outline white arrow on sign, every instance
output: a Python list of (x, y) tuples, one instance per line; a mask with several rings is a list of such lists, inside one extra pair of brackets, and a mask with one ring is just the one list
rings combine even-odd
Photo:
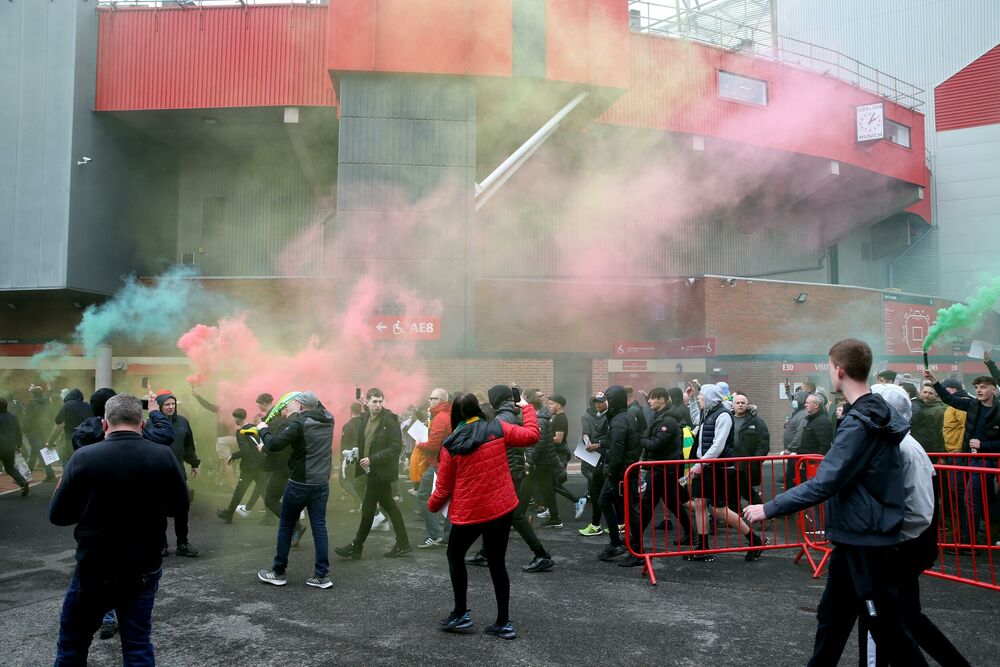
[(384, 323), (380, 322), (375, 326), (375, 327), (378, 332), (380, 333), (384, 331), (387, 327)]

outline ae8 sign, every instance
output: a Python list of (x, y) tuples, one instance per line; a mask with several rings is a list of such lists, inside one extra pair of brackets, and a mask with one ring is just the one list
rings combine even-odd
[(441, 340), (441, 326), (440, 317), (434, 316), (408, 316), (406, 317), (384, 317), (370, 318), (368, 321), (375, 339), (382, 340)]

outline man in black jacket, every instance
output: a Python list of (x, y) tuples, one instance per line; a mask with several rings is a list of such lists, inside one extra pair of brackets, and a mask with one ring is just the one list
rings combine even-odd
[(823, 408), (824, 402), (823, 397), (816, 393), (812, 393), (806, 398), (805, 403), (806, 416), (798, 443), (797, 454), (814, 454), (825, 455), (829, 450), (833, 440), (832, 427), (830, 421)]
[(368, 476), (362, 508), (362, 516), (355, 538), (351, 543), (334, 549), (343, 558), (360, 559), (364, 543), (371, 529), (378, 505), (389, 517), (395, 532), (396, 543), (384, 556), (388, 558), (395, 558), (412, 552), (401, 513), (392, 495), (391, 484), (399, 478), (399, 458), (402, 448), (402, 438), (398, 417), (384, 407), (384, 395), (379, 388), (371, 388), (366, 393), (367, 412), (362, 417), (357, 444), (359, 450), (358, 475)]
[[(687, 509), (683, 506), (688, 500), (687, 494), (678, 484), (682, 466), (653, 467), (648, 470), (648, 482), (645, 493), (638, 499), (640, 520), (631, 524), (628, 537), (632, 552), (618, 566), (629, 567), (642, 565), (645, 561), (633, 553), (641, 553), (643, 548), (643, 535), (660, 501), (679, 519), (680, 531), (675, 537), (678, 544), (688, 543), (691, 539), (691, 524)], [(640, 439), (644, 461), (683, 461), (683, 429), (667, 410), (669, 399), (668, 391), (662, 387), (656, 387), (649, 392), (647, 400), (653, 411), (653, 419)]]
[[(619, 532), (619, 526), (625, 524), (625, 518), (620, 501), (619, 485), (623, 482), (627, 468), (639, 460), (642, 452), (636, 418), (628, 408), (625, 388), (619, 385), (615, 385), (608, 388), (604, 393), (608, 401), (608, 411), (609, 427), (607, 441), (607, 453), (605, 459), (605, 479), (600, 498), (602, 509), (608, 524), (610, 543), (597, 557), (601, 560), (608, 561), (626, 552), (626, 548)], [(627, 481), (633, 498), (638, 498), (638, 475), (632, 474)], [(630, 523), (634, 525), (638, 523), (638, 503), (632, 503), (630, 509)]]
[[(582, 433), (581, 438), (586, 435), (585, 448), (591, 452), (598, 452), (603, 455), (601, 442), (606, 438), (608, 424), (607, 419), (607, 401), (602, 391), (597, 393), (590, 401), (591, 405), (581, 418)], [(592, 507), (592, 517), (590, 523), (577, 532), (586, 537), (595, 537), (603, 534), (601, 527), (601, 506), (599, 500), (604, 481), (603, 464), (599, 459), (597, 465), (593, 466), (585, 461), (581, 461), (581, 470), (588, 482), (587, 497)]]
[(152, 608), (161, 573), (161, 551), (167, 516), (188, 513), (188, 493), (180, 465), (167, 448), (142, 439), (142, 409), (138, 398), (120, 394), (107, 400), (105, 419), (107, 436), (101, 446), (81, 448), (68, 463), (50, 504), (49, 519), (57, 526), (75, 525), (77, 564), (62, 607), (56, 665), (86, 664), (90, 642), (108, 608), (118, 610), (124, 664), (154, 664), (154, 650), (150, 640)]
[[(190, 423), (184, 416), (177, 414), (177, 399), (170, 393), (165, 391), (157, 394), (155, 399), (161, 411), (170, 421), (174, 431), (174, 438), (169, 448), (183, 471), (185, 462), (191, 466), (191, 478), (197, 477), (200, 463), (195, 447), (192, 429)], [(200, 553), (188, 542), (188, 511), (174, 515), (174, 523), (176, 542), (177, 546), (175, 552), (178, 556), (195, 557)], [(169, 555), (169, 546), (165, 533), (163, 539), (163, 556)]]
[[(1000, 402), (996, 397), (997, 385), (1000, 380), (1000, 371), (987, 354), (986, 365), (991, 375), (977, 376), (973, 381), (975, 397), (965, 397), (948, 392), (929, 370), (924, 372), (925, 378), (932, 383), (935, 391), (946, 405), (967, 413), (963, 438), (962, 451), (968, 453), (1000, 453)], [(971, 475), (965, 490), (964, 507), (960, 512), (968, 518), (960, 523), (960, 541), (964, 544), (976, 543), (984, 515), (982, 475)], [(989, 463), (974, 459), (967, 464), (976, 467), (987, 467)], [(986, 493), (988, 502), (992, 501), (993, 489), (987, 486)]]
[(313, 392), (306, 391), (299, 394), (286, 408), (286, 413), (290, 415), (280, 433), (272, 434), (266, 423), (258, 424), (263, 449), (269, 451), (291, 450), (289, 479), (282, 501), (282, 510), (277, 537), (277, 550), (271, 570), (259, 570), (258, 578), (263, 582), (281, 586), (286, 584), (285, 574), (290, 547), (300, 539), (303, 531), (298, 522), (300, 513), (306, 508), (313, 533), (315, 556), (314, 575), (306, 580), (307, 585), (324, 589), (332, 586), (329, 576), (328, 539), (326, 524), (326, 507), (329, 496), (329, 480), (332, 470), (332, 448), (334, 421), (332, 414), (327, 411)]
[[(554, 565), (552, 558), (541, 543), (533, 529), (527, 515), (527, 510), (532, 494), (533, 485), (526, 477), (525, 448), (517, 447), (507, 447), (507, 458), (512, 480), (520, 503), (514, 511), (512, 525), (535, 555), (530, 563), (522, 567), (522, 572), (537, 573), (551, 569)], [(488, 398), (490, 406), (497, 420), (517, 425), (522, 425), (520, 410), (513, 401), (513, 395), (510, 387), (506, 385), (495, 385), (488, 390)], [(473, 556), (466, 559), (466, 563), (485, 567), (489, 563), (481, 549)]]
[(20, 487), (22, 497), (28, 495), (30, 489), (28, 480), (22, 476), (15, 465), (15, 455), (21, 446), (22, 440), (22, 433), (19, 422), (16, 416), (8, 411), (8, 400), (0, 396), (0, 460), (3, 468)]
[(529, 403), (536, 400), (541, 407), (537, 412), (540, 434), (539, 442), (531, 449), (528, 462), (531, 468), (531, 476), (535, 484), (535, 498), (547, 509), (539, 516), (545, 520), (540, 526), (546, 528), (562, 528), (563, 524), (559, 514), (555, 490), (556, 476), (560, 463), (552, 425), (553, 416), (548, 407), (544, 404), (541, 392), (534, 396), (530, 395), (537, 390), (531, 390), (524, 396)]
[(226, 523), (231, 524), (234, 515), (250, 485), (255, 485), (247, 507), (252, 508), (257, 498), (261, 495), (263, 487), (266, 482), (266, 475), (262, 470), (265, 457), (259, 450), (260, 441), (254, 438), (254, 434), (244, 429), (246, 424), (247, 412), (242, 408), (236, 408), (232, 413), (233, 421), (236, 431), (235, 437), (238, 449), (230, 456), (228, 463), (240, 460), (240, 472), (237, 484), (228, 507), (224, 509), (217, 510), (217, 516)]
[(30, 389), (31, 398), (25, 407), (24, 425), (23, 431), (28, 440), (31, 449), (30, 456), (27, 462), (29, 470), (34, 470), (36, 462), (40, 460), (46, 473), (45, 482), (53, 482), (57, 479), (51, 465), (45, 465), (40, 451), (46, 446), (45, 438), (52, 418), (51, 405), (48, 396), (42, 387), (32, 385)]
[[(734, 449), (734, 458), (767, 456), (770, 450), (770, 436), (767, 426), (750, 404), (746, 393), (738, 392), (733, 395)], [(761, 504), (763, 500), (758, 489), (762, 481), (761, 463), (739, 462), (737, 468), (739, 495), (754, 504)], [(730, 508), (739, 511), (739, 498), (730, 498)]]
[(818, 627), (810, 665), (836, 665), (859, 614), (864, 614), (879, 650), (895, 665), (928, 665), (902, 620), (896, 586), (896, 546), (904, 515), (903, 465), (899, 447), (910, 425), (880, 397), (871, 393), (867, 384), (872, 362), (871, 348), (861, 340), (847, 339), (836, 343), (829, 351), (829, 372), (833, 390), (842, 392), (847, 402), (833, 444), (813, 478), (779, 495), (765, 505), (751, 505), (743, 510), (747, 521), (754, 522), (786, 515), (826, 502), (826, 536), (835, 545), (829, 561), (827, 583), (817, 611)]
[(72, 433), (80, 424), (93, 415), (90, 405), (84, 401), (82, 390), (74, 388), (67, 393), (63, 400), (63, 404), (54, 419), (55, 425), (46, 440), (49, 445), (53, 445), (57, 440), (60, 429), (63, 431), (67, 445), (66, 450), (72, 441)]

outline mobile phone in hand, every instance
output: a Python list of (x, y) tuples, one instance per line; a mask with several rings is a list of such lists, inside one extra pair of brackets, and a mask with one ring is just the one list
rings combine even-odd
[(148, 411), (149, 409), (149, 400), (147, 399), (141, 399), (141, 404), (142, 410), (144, 410)]
[(361, 387), (356, 387), (355, 394), (355, 400), (360, 401), (362, 397)]
[(520, 389), (516, 386), (511, 387), (512, 395), (512, 399), (515, 404), (519, 403), (522, 398)]

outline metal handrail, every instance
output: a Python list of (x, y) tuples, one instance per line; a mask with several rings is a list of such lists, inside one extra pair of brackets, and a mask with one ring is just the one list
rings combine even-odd
[(745, 53), (831, 76), (907, 108), (916, 109), (924, 104), (922, 97), (925, 90), (894, 77), (838, 51), (800, 40), (780, 35), (753, 25), (743, 24), (717, 15), (692, 11), (677, 11), (675, 7), (646, 0), (628, 0), (630, 9), (640, 11), (638, 24), (630, 20), (631, 31), (694, 41), (737, 52)]

